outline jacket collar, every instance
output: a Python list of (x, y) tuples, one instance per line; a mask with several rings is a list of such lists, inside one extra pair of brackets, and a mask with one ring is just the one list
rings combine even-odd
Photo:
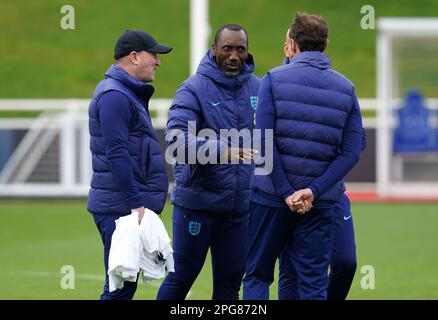
[(135, 94), (147, 100), (152, 96), (154, 92), (154, 88), (150, 85), (134, 78), (121, 68), (115, 65), (111, 65), (111, 66), (105, 74), (105, 78), (112, 78), (117, 80), (123, 83), (127, 87), (132, 90)]
[(294, 56), (290, 62), (290, 63), (305, 64), (313, 66), (320, 69), (326, 69), (331, 68), (331, 60), (327, 55), (322, 52), (316, 51), (304, 51)]
[(218, 66), (211, 52), (211, 48), (209, 50), (202, 60), (198, 67), (197, 72), (198, 74), (202, 74), (208, 77), (213, 81), (218, 84), (228, 89), (231, 89), (237, 86), (239, 86), (249, 78), (251, 74), (254, 70), (254, 61), (252, 55), (248, 53), (248, 57), (245, 61), (243, 71), (238, 75), (234, 77), (226, 75)]

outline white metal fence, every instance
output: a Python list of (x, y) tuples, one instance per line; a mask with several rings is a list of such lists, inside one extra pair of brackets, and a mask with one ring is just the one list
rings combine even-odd
[[(20, 118), (0, 117), (0, 130), (16, 130), (21, 131), (23, 136), (6, 163), (0, 173), (0, 196), (60, 196), (64, 197), (87, 196), (91, 174), (91, 155), (89, 149), (88, 118), (87, 112), (89, 99), (0, 99), (0, 111), (42, 111), (37, 118)], [(152, 118), (155, 129), (164, 129), (167, 121), (168, 109), (171, 103), (171, 99), (152, 99), (149, 108)], [(363, 113), (373, 115), (369, 117), (364, 117), (364, 128), (378, 128), (374, 112), (367, 111), (376, 111), (377, 101), (373, 99), (358, 99)], [(428, 105), (438, 107), (438, 100), (427, 100)], [(393, 124), (390, 120), (387, 124), (390, 128)], [(2, 144), (0, 146), (0, 152), (4, 152)], [(377, 140), (379, 135), (377, 131)]]
[[(87, 196), (91, 174), (91, 155), (89, 149), (88, 118), (87, 112), (89, 99), (0, 99), (0, 111), (42, 111), (37, 118), (20, 118), (0, 117), (0, 130), (17, 130), (23, 132), (23, 137), (11, 154), (0, 173), (0, 196)], [(167, 120), (167, 114), (171, 99), (155, 99), (150, 102), (149, 112), (153, 115), (152, 122), (156, 128), (164, 128)], [(4, 153), (6, 145), (5, 140), (0, 147), (0, 152)]]

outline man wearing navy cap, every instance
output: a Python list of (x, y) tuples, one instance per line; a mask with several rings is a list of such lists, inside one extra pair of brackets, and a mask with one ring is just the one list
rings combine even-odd
[(103, 292), (100, 298), (104, 300), (117, 299), (132, 299), (138, 283), (125, 281), (123, 288), (109, 293), (108, 274), (108, 260), (111, 243), (111, 238), (115, 228), (115, 220), (134, 211), (138, 212), (139, 224), (143, 218), (145, 207), (159, 214), (164, 206), (168, 188), (168, 182), (165, 169), (165, 162), (160, 149), (148, 110), (148, 103), (154, 91), (153, 87), (147, 83), (155, 80), (155, 70), (161, 64), (157, 54), (164, 54), (170, 52), (172, 48), (160, 44), (149, 34), (141, 30), (127, 30), (117, 40), (114, 52), (115, 63), (106, 71), (105, 78), (97, 86), (89, 106), (89, 126), (93, 173), (87, 206), (93, 217), (102, 239), (104, 247), (104, 261), (106, 278)]

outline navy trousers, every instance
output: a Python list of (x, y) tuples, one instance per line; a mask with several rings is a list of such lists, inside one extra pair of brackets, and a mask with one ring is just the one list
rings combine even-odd
[(325, 208), (313, 208), (309, 213), (302, 215), (292, 212), (288, 209), (273, 208), (251, 202), (250, 206), (249, 229), (249, 250), (245, 276), (243, 282), (243, 298), (249, 300), (269, 300), (269, 287), (273, 281), (275, 262), (286, 245), (288, 249), (287, 255), (292, 261), (296, 274), (298, 293), (302, 299), (326, 299), (328, 280), (327, 272), (330, 258), (334, 233), (333, 217), (334, 213), (334, 204)]
[[(356, 248), (354, 233), (353, 222), (349, 198), (344, 194), (335, 205), (335, 232), (332, 253), (330, 261), (330, 266), (329, 283), (327, 291), (327, 296), (328, 300), (344, 300), (347, 296), (351, 286), (355, 273), (357, 265)], [(278, 295), (279, 300), (294, 300), (299, 299), (298, 291), (297, 278), (292, 262), (288, 257), (289, 248), (285, 248), (279, 258), (279, 266), (280, 274), (279, 278)]]
[(184, 300), (186, 296), (197, 277), (203, 266), (209, 249), (211, 250), (213, 278), (213, 287), (212, 300), (234, 300), (239, 299), (239, 292), (245, 268), (248, 243), (248, 212), (231, 215), (213, 214), (186, 209), (175, 205), (173, 211), (173, 242), (175, 269), (174, 273), (169, 273), (161, 285), (157, 295), (158, 300)]
[(125, 281), (122, 289), (119, 289), (113, 292), (109, 292), (108, 266), (108, 261), (112, 235), (115, 229), (115, 222), (121, 215), (107, 214), (93, 214), (94, 221), (100, 233), (103, 244), (104, 249), (104, 253), (105, 281), (103, 292), (100, 297), (101, 300), (131, 300), (135, 293), (137, 287), (137, 283)]

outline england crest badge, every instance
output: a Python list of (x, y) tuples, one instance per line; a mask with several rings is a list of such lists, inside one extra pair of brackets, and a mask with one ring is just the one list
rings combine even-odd
[(194, 236), (198, 235), (201, 229), (201, 222), (191, 221), (189, 223), (188, 230), (189, 228), (189, 233)]
[(253, 109), (256, 110), (258, 101), (258, 97), (256, 96), (250, 96), (250, 104)]

